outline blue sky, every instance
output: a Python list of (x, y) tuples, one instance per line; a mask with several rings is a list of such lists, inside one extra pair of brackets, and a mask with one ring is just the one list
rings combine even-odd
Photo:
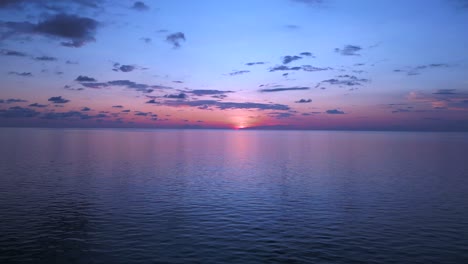
[(0, 74), (2, 78), (0, 89), (0, 126), (109, 127), (201, 128), (359, 129), (386, 130), (468, 130), (468, 36), (465, 31), (468, 23), (468, 2), (463, 0), (395, 1), (296, 0), (252, 1), (129, 1), (73, 0), (60, 1), (4, 0), (0, 3)]

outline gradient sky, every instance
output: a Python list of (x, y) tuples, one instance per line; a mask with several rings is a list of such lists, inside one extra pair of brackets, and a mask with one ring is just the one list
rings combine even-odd
[(129, 1), (79, 0), (45, 1), (37, 0), (0, 0), (0, 126), (91, 127), (320, 129), (383, 130), (449, 130), (468, 131), (468, 0), (381, 0), (258, 0), (218, 1), (212, 0), (190, 1), (185, 0)]

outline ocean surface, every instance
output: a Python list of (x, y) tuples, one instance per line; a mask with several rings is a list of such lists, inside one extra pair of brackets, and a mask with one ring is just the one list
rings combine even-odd
[(410, 263), (468, 263), (468, 133), (358, 132), (300, 131), (158, 130), (103, 129), (99, 130), (16, 128), (0, 128), (0, 263)]

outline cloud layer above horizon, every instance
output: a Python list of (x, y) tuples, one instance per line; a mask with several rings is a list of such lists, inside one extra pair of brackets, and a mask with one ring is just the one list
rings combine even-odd
[(34, 0), (0, 0), (0, 73), (2, 77), (0, 97), (0, 126), (92, 127), (200, 128), (319, 129), (382, 130), (437, 130), (468, 131), (468, 36), (465, 32), (468, 21), (468, 8), (463, 0), (445, 1), (357, 1), (335, 0), (307, 1), (302, 0), (254, 1), (149, 1), (70, 0), (56, 1)]

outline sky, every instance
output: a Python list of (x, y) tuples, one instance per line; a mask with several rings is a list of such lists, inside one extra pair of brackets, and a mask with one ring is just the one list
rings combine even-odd
[(53, 127), (84, 127), (175, 128), (383, 130), (452, 131), (468, 131), (468, 0), (353, 0), (202, 0), (198, 1), (178, 0), (133, 1), (87, 0), (0, 0), (0, 126)]

